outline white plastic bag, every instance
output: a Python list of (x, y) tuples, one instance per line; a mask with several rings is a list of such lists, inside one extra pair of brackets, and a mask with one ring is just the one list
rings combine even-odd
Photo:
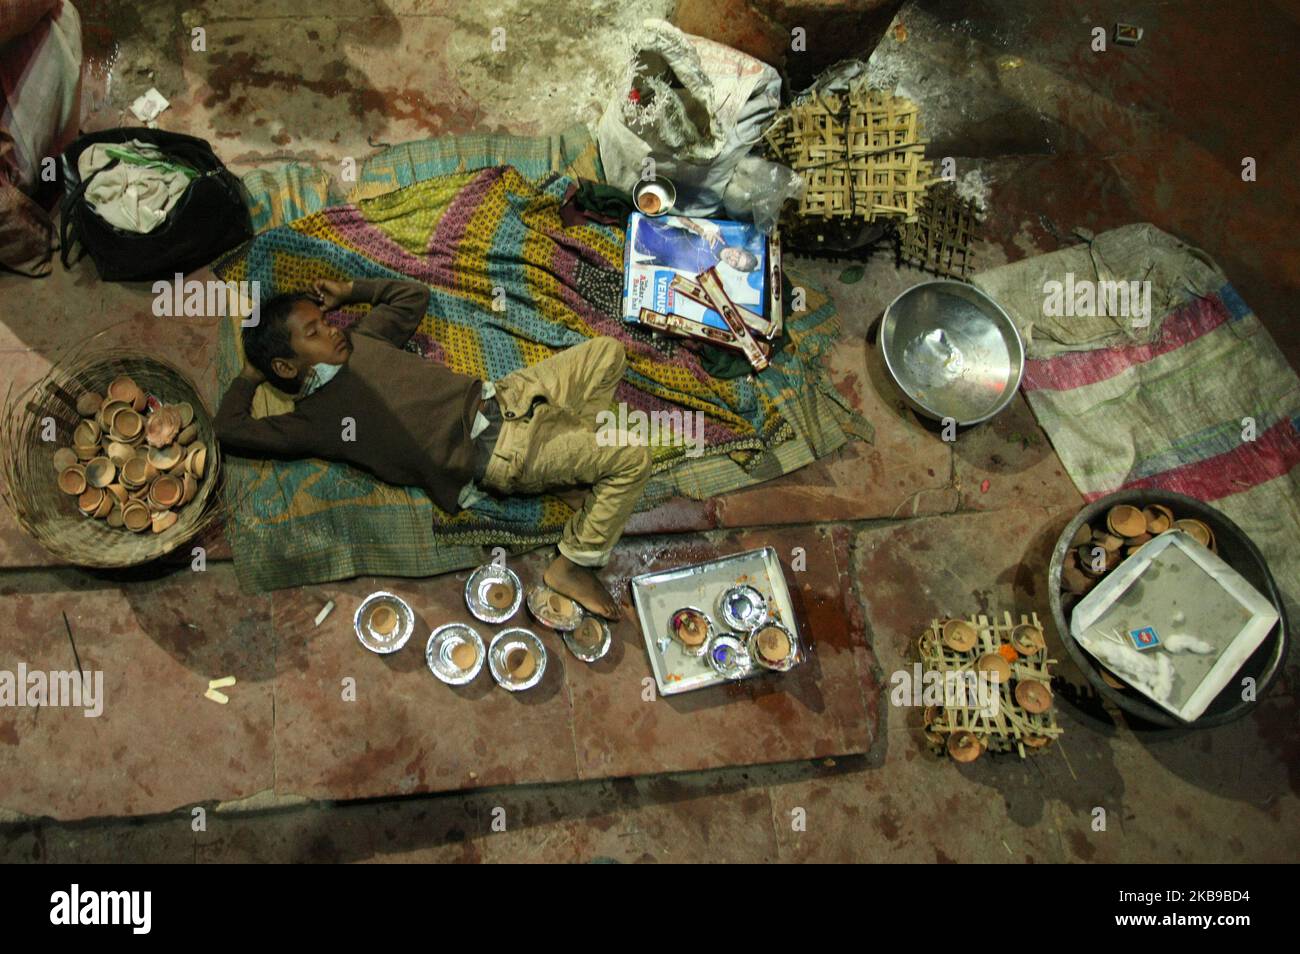
[(664, 20), (646, 20), (625, 78), (598, 124), (597, 137), (606, 180), (630, 192), (646, 172), (646, 159), (654, 160), (654, 174), (669, 177), (678, 190), (674, 212), (690, 216), (710, 215), (719, 209), (736, 164), (748, 153), (774, 115), (780, 100), (780, 77), (772, 67), (724, 45), (684, 33)]
[(729, 219), (752, 221), (761, 232), (770, 233), (778, 222), (781, 210), (786, 201), (799, 198), (804, 188), (804, 179), (787, 166), (751, 154), (742, 158), (736, 166), (724, 194), (724, 208)]

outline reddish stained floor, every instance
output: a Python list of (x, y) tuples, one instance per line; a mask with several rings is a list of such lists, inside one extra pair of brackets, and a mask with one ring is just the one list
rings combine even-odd
[[(803, 263), (809, 279), (831, 291), (846, 326), (831, 363), (838, 389), (876, 425), (876, 437), (766, 486), (708, 501), (678, 501), (636, 519), (618, 554), (614, 574), (765, 544), (808, 552), (807, 574), (789, 572), (815, 640), (815, 664), (788, 685), (774, 681), (647, 706), (638, 694), (648, 666), (631, 624), (620, 626), (614, 656), (589, 670), (566, 655), (529, 705), (494, 690), (435, 697), (417, 652), (385, 660), (360, 653), (346, 627), (348, 606), (380, 581), (357, 581), (255, 597), (238, 593), (219, 538), (203, 575), (181, 562), (125, 577), (54, 568), (5, 513), (0, 522), (0, 618), (10, 635), (0, 659), (68, 667), (67, 613), (82, 662), (108, 669), (110, 708), (99, 721), (61, 710), (0, 710), (0, 851), (5, 860), (674, 860), (1125, 861), (1291, 860), (1299, 847), (1295, 663), (1250, 719), (1195, 735), (1146, 731), (1101, 706), (1069, 664), (1060, 668), (1062, 745), (1031, 761), (987, 758), (960, 768), (924, 749), (916, 711), (889, 704), (889, 676), (910, 666), (909, 643), (931, 615), (1003, 609), (1047, 613), (1043, 571), (1053, 538), (1081, 502), (1023, 400), (949, 446), (907, 412), (884, 378), (865, 333), (889, 299), (923, 277), (877, 254), (858, 283), (840, 283), (841, 263)], [(904, 7), (905, 42), (892, 30), (882, 47), (922, 106), (934, 151), (992, 180), (985, 267), (1055, 248), (1071, 230), (1149, 220), (1215, 255), (1295, 364), (1300, 344), (1289, 315), (1297, 284), (1294, 95), (1287, 84), (1300, 26), (1282, 5), (1128, 4), (1121, 14), (1148, 31), (1138, 48), (1090, 51), (1092, 21), (1065, 0), (923, 0)], [(91, 64), (89, 128), (119, 124), (121, 106), (153, 84), (173, 100), (162, 125), (208, 137), (237, 171), (291, 158), (329, 164), (382, 143), (474, 129), (549, 132), (588, 106), (598, 115), (607, 86), (558, 63), (574, 43), (562, 30), (574, 12), (550, 2), (520, 30), (511, 66), (479, 53), (493, 14), (461, 15), (454, 5), (324, 0), (305, 19), (284, 3), (158, 3), (145, 12), (97, 2), (83, 5)], [(36, 283), (0, 276), (0, 350), (15, 384), (33, 380), (57, 348), (107, 326), (194, 370), (208, 400), (215, 398), (210, 325), (153, 319), (147, 287), (102, 285), (87, 264)], [(389, 581), (430, 617), (452, 611), (463, 574), (428, 581)], [(207, 678), (236, 672), (227, 708), (200, 699)], [(594, 23), (583, 42), (606, 52), (621, 34), (610, 22)], [(190, 830), (188, 805), (220, 803), (204, 833)], [(187, 49), (192, 26), (207, 25), (209, 55)], [(1240, 182), (1241, 155), (1259, 159), (1259, 182)], [(321, 631), (310, 620), (327, 598), (340, 604)], [(357, 678), (358, 702), (338, 699), (344, 677)], [(1094, 808), (1108, 810), (1108, 831), (1092, 831)], [(488, 823), (504, 810), (504, 833)]]

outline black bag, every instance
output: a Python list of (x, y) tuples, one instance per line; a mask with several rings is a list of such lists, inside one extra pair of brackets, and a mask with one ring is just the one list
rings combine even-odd
[[(62, 264), (67, 268), (72, 244), (78, 241), (93, 260), (102, 280), (123, 281), (170, 279), (176, 272), (187, 273), (207, 264), (253, 235), (242, 184), (220, 161), (206, 141), (186, 135), (150, 128), (118, 128), (80, 136), (61, 154), (66, 193), (61, 203), (60, 239)], [(122, 143), (135, 139), (155, 146), (171, 160), (189, 166), (199, 173), (173, 205), (163, 222), (148, 234), (119, 229), (103, 220), (85, 202), (84, 193), (93, 175), (81, 182), (77, 164), (81, 153), (95, 143)]]

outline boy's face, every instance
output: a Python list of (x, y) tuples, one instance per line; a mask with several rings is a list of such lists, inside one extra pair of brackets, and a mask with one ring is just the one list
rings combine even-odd
[(341, 365), (347, 361), (352, 351), (352, 346), (345, 332), (326, 323), (318, 306), (310, 301), (300, 301), (295, 304), (287, 319), (287, 324), (290, 331), (290, 343), (295, 355), (291, 362), (275, 358), (275, 370), (283, 377), (293, 379), (317, 364)]

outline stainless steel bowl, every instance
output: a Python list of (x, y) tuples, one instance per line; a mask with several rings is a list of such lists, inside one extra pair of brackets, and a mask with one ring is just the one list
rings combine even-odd
[[(636, 209), (644, 215), (655, 217), (666, 215), (672, 210), (676, 200), (676, 192), (675, 187), (671, 181), (663, 177), (656, 177), (652, 179), (640, 181), (633, 191), (633, 203)], [(658, 207), (649, 212), (642, 208), (642, 196), (653, 196), (658, 203)]]
[[(437, 678), (450, 685), (464, 685), (472, 681), (482, 670), (486, 654), (482, 638), (473, 628), (465, 624), (456, 622), (441, 626), (432, 631), (426, 645), (426, 663)], [(452, 654), (461, 644), (469, 644), (475, 651), (475, 662), (467, 669), (462, 669), (453, 661)]]
[[(414, 631), (415, 616), (411, 607), (406, 601), (394, 594), (386, 591), (378, 591), (368, 596), (358, 607), (354, 615), (354, 629), (362, 645), (370, 651), (380, 654), (390, 654), (402, 649)], [(380, 606), (388, 606), (397, 614), (397, 622), (393, 632), (386, 634), (378, 633), (370, 624), (370, 614)]]
[(999, 413), (1014, 397), (1024, 370), (1024, 346), (1014, 322), (996, 302), (971, 285), (955, 281), (929, 281), (902, 292), (886, 309), (879, 330), (879, 347), (887, 369), (909, 405), (922, 414), (940, 421), (951, 419), (961, 426), (980, 423)]

